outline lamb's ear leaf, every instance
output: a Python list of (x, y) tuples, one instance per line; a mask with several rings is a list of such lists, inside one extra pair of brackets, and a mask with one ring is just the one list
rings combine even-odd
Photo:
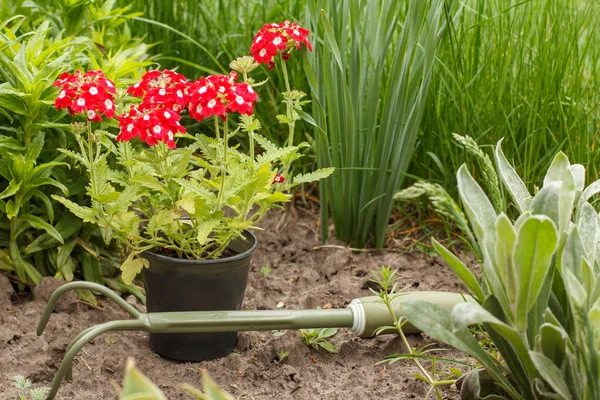
[(496, 395), (490, 394), (486, 396), (485, 394), (492, 391), (495, 386), (494, 380), (482, 369), (474, 369), (461, 377), (460, 380), (461, 399), (486, 400), (503, 400), (506, 398)]
[(411, 324), (423, 332), (431, 336), (437, 340), (448, 344), (458, 349), (467, 353), (479, 361), (479, 362), (490, 374), (499, 386), (503, 388), (512, 398), (522, 398), (503, 373), (499, 367), (496, 360), (487, 352), (481, 347), (467, 327), (453, 329), (452, 316), (452, 312), (442, 306), (424, 301), (416, 300), (406, 300), (402, 306), (402, 311)]
[(561, 371), (553, 362), (553, 361), (541, 353), (530, 351), (529, 353), (531, 358), (539, 373), (555, 392), (559, 394), (564, 399), (568, 400), (572, 399), (567, 384), (564, 379)]
[(432, 244), (434, 248), (438, 253), (447, 263), (474, 295), (477, 298), (482, 302), (485, 297), (483, 291), (476, 277), (465, 265), (460, 259), (434, 239), (432, 237)]
[(123, 381), (123, 387), (119, 395), (119, 400), (128, 400), (141, 399), (141, 398), (149, 400), (167, 400), (164, 395), (156, 385), (136, 368), (133, 358), (128, 358)]
[(493, 260), (495, 251), (494, 247), (495, 239), (495, 223), (497, 215), (493, 206), (485, 193), (473, 178), (468, 171), (466, 165), (462, 164), (457, 173), (457, 178), (459, 193), (467, 215), (472, 226), (478, 241), (482, 248), (482, 252), (487, 252)]
[(501, 179), (514, 202), (518, 210), (522, 213), (529, 210), (532, 201), (532, 197), (527, 189), (525, 184), (516, 172), (513, 166), (507, 160), (501, 148), (502, 140), (500, 140), (496, 146), (495, 155), (497, 166)]

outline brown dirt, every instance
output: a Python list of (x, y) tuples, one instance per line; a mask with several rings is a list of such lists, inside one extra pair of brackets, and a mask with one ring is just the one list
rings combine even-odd
[[(417, 370), (411, 361), (401, 361), (391, 365), (376, 365), (385, 355), (404, 351), (398, 339), (391, 335), (370, 339), (360, 339), (342, 328), (331, 340), (340, 349), (337, 355), (306, 348), (297, 332), (289, 331), (279, 338), (268, 332), (241, 332), (239, 344), (234, 353), (222, 359), (198, 363), (178, 363), (161, 358), (149, 349), (146, 332), (118, 332), (104, 335), (87, 345), (74, 361), (74, 381), (62, 383), (57, 399), (116, 399), (111, 381), (121, 382), (126, 356), (133, 356), (139, 369), (153, 380), (165, 393), (169, 399), (188, 399), (179, 386), (184, 382), (200, 388), (200, 369), (205, 368), (214, 379), (238, 399), (399, 399), (424, 398), (427, 386), (412, 376)], [(281, 214), (273, 216), (264, 224), (264, 231), (257, 232), (260, 245), (254, 256), (244, 304), (244, 309), (275, 309), (280, 302), (287, 308), (313, 308), (330, 304), (335, 308), (344, 307), (354, 298), (370, 295), (368, 288), (369, 271), (387, 264), (398, 269), (404, 285), (412, 285), (414, 290), (430, 290), (453, 291), (462, 290), (450, 269), (438, 259), (418, 253), (401, 255), (393, 252), (372, 252), (354, 253), (346, 249), (333, 247), (314, 249), (319, 243), (316, 233), (317, 216), (307, 211), (297, 211), (302, 215), (295, 217)], [(77, 301), (73, 296), (65, 298), (58, 306), (42, 336), (36, 337), (35, 328), (48, 296), (60, 284), (48, 277), (36, 288), (34, 301), (11, 292), (6, 278), (0, 275), (0, 395), (0, 399), (16, 399), (16, 391), (12, 386), (13, 377), (20, 373), (31, 379), (35, 386), (50, 384), (70, 340), (79, 332), (89, 326), (111, 320), (124, 318), (123, 312), (109, 301), (102, 301), (103, 310), (94, 309)], [(408, 338), (413, 346), (432, 342), (428, 337), (412, 336)], [(463, 361), (466, 357), (453, 349), (438, 354)], [(278, 350), (288, 350), (289, 356), (279, 365), (274, 362)], [(459, 398), (456, 389), (445, 388), (444, 398)], [(272, 270), (267, 276), (261, 276), (260, 269), (267, 264)], [(342, 245), (331, 239), (327, 245)]]

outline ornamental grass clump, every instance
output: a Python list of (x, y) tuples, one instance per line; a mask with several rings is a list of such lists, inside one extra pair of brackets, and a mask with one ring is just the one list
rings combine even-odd
[[(457, 257), (434, 240), (434, 247), (456, 273), (479, 303), (462, 303), (449, 310), (423, 301), (407, 301), (402, 308), (410, 322), (420, 330), (465, 352), (477, 359), (481, 367), (465, 376), (461, 391), (463, 399), (497, 398), (527, 399), (600, 399), (600, 393), (600, 239), (600, 216), (589, 201), (600, 192), (600, 180), (585, 187), (585, 168), (580, 164), (571, 164), (563, 152), (557, 155), (547, 171), (541, 188), (533, 196), (505, 156), (499, 142), (495, 151), (496, 168), (503, 184), (504, 193), (508, 194), (518, 212), (515, 219), (510, 218), (507, 210), (497, 210), (463, 164), (457, 174), (458, 190), (481, 254), (480, 260), (482, 275), (481, 280)], [(501, 357), (495, 357), (482, 347), (468, 327), (480, 324), (484, 327)]]
[[(147, 251), (188, 259), (212, 259), (229, 256), (228, 244), (234, 239), (241, 237), (244, 231), (255, 228), (267, 211), (289, 201), (291, 187), (328, 176), (333, 170), (327, 169), (303, 175), (287, 176), (290, 164), (301, 156), (299, 150), (306, 145), (278, 147), (259, 134), (262, 125), (253, 114), (258, 95), (254, 88), (260, 86), (248, 76), (259, 64), (247, 55), (231, 63), (232, 71), (227, 75), (217, 74), (190, 81), (179, 73), (168, 70), (149, 71), (136, 83), (126, 89), (118, 88), (99, 71), (63, 75), (56, 85), (62, 86), (55, 103), (56, 108), (66, 108), (74, 115), (83, 115), (87, 122), (75, 122), (72, 127), (80, 152), (62, 150), (87, 170), (89, 178), (87, 193), (91, 199), (91, 206), (83, 206), (58, 195), (54, 197), (83, 220), (100, 226), (105, 241), (115, 240), (123, 245), (127, 258), (121, 267), (124, 282), (130, 282), (149, 262), (138, 256)], [(214, 123), (215, 137), (189, 134), (180, 122), (183, 113), (199, 121), (210, 120)], [(229, 140), (236, 135), (246, 135), (249, 146), (249, 155), (230, 145)], [(293, 116), (301, 104), (289, 101), (289, 116)], [(109, 131), (118, 125), (119, 132), (115, 135)], [(102, 123), (102, 129), (94, 129), (93, 124)], [(301, 28), (286, 22), (280, 25)], [(255, 153), (256, 143), (261, 150)]]

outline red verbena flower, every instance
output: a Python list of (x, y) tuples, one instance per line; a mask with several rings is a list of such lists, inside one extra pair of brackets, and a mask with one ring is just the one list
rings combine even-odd
[(116, 139), (118, 141), (129, 141), (136, 137), (150, 145), (155, 145), (160, 141), (164, 142), (172, 149), (177, 148), (173, 138), (177, 132), (185, 133), (185, 129), (180, 123), (181, 117), (179, 113), (171, 108), (164, 106), (158, 106), (154, 108), (141, 108), (141, 106), (131, 106), (129, 113), (118, 116), (119, 121), (120, 131)]
[(77, 69), (73, 75), (66, 72), (60, 75), (59, 79), (54, 82), (53, 85), (61, 88), (53, 105), (58, 109), (67, 108), (70, 114), (85, 114), (89, 121), (101, 122), (103, 117), (110, 118), (114, 117), (115, 109), (114, 96), (116, 92), (115, 86), (113, 82), (105, 77), (104, 73), (100, 70), (83, 73)]
[(139, 109), (154, 108), (158, 105), (163, 105), (172, 109), (178, 111), (186, 107), (189, 101), (188, 90), (188, 82), (186, 77), (180, 74), (170, 70), (155, 70), (146, 72), (142, 77), (142, 80), (129, 87), (127, 92), (135, 97), (140, 97), (143, 99)]
[(279, 174), (277, 172), (272, 183), (274, 184), (277, 183), (281, 183), (285, 182), (285, 177)]
[(200, 121), (214, 115), (223, 118), (230, 112), (237, 112), (241, 114), (249, 115), (253, 113), (254, 102), (259, 98), (257, 94), (248, 83), (236, 82), (237, 74), (233, 71), (229, 76), (225, 75), (212, 75), (192, 82), (189, 88), (189, 111), (191, 117)]
[(285, 20), (285, 22), (267, 24), (262, 27), (255, 36), (251, 48), (250, 53), (254, 58), (256, 62), (268, 65), (269, 69), (274, 66), (273, 58), (280, 52), (284, 61), (287, 61), (291, 52), (294, 48), (299, 49), (303, 45), (312, 51), (312, 47), (308, 37), (310, 31), (301, 27), (296, 23)]

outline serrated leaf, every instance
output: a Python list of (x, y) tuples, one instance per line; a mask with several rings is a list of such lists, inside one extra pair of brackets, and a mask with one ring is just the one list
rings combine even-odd
[(84, 207), (69, 200), (60, 196), (52, 195), (51, 197), (55, 200), (62, 204), (66, 207), (75, 215), (80, 218), (83, 222), (87, 222), (97, 224), (95, 217), (97, 213), (92, 209), (88, 207)]
[(292, 184), (293, 186), (301, 184), (306, 183), (314, 182), (329, 177), (335, 170), (335, 168), (324, 168), (305, 174), (299, 174), (294, 177)]
[(196, 230), (198, 243), (202, 246), (206, 243), (209, 236), (213, 231), (215, 227), (216, 227), (220, 224), (220, 220), (208, 220), (210, 221), (205, 221), (197, 225), (197, 229)]
[(121, 277), (124, 283), (128, 285), (132, 283), (135, 278), (143, 269), (149, 267), (150, 263), (147, 259), (139, 257), (135, 258), (134, 257), (132, 252), (128, 257), (122, 264), (120, 268), (122, 272)]

